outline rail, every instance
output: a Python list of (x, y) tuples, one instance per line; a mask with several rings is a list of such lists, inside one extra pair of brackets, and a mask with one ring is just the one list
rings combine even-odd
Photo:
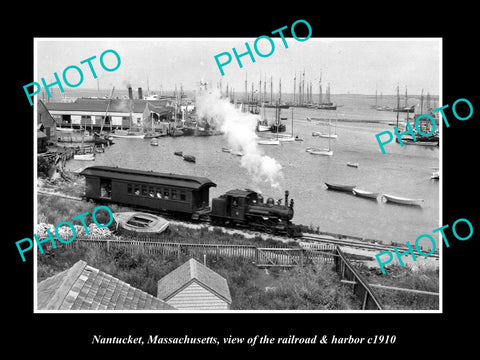
[(351, 284), (353, 287), (353, 292), (356, 298), (362, 303), (361, 308), (363, 310), (383, 310), (383, 307), (380, 302), (376, 297), (372, 289), (359, 273), (354, 268), (344, 254), (337, 245), (334, 252), (338, 255), (334, 259), (336, 273), (339, 274), (341, 282)]

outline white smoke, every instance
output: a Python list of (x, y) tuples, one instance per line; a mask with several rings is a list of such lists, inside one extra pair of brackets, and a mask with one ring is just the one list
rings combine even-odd
[(268, 183), (275, 188), (279, 188), (281, 179), (283, 178), (282, 167), (274, 158), (263, 154), (257, 143), (258, 138), (255, 132), (256, 126), (259, 116), (249, 113), (243, 112), (235, 107), (228, 99), (222, 99), (219, 92), (215, 90), (201, 92), (196, 98), (197, 114), (200, 119), (204, 117), (210, 121), (212, 119), (217, 127), (224, 133), (230, 146), (237, 151), (241, 151), (244, 155), (241, 159), (241, 166), (246, 169), (255, 182), (264, 182)]

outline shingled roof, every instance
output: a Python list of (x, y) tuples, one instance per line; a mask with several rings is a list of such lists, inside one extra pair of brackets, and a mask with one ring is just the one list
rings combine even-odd
[(157, 292), (157, 298), (167, 301), (183, 289), (193, 282), (195, 282), (214, 293), (230, 305), (232, 301), (227, 282), (227, 280), (217, 273), (192, 258), (188, 261), (168, 274), (158, 281)]
[(70, 268), (40, 282), (37, 286), (37, 306), (38, 310), (175, 310), (175, 308), (167, 303), (112, 276), (90, 266), (84, 261), (80, 260)]

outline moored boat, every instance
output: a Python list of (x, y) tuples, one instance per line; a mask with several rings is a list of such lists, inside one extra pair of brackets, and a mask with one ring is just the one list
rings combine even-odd
[(262, 140), (259, 140), (258, 139), (257, 144), (262, 145), (279, 145), (280, 143), (279, 139), (266, 139)]
[(326, 185), (328, 189), (335, 190), (339, 191), (352, 192), (356, 185), (352, 185), (336, 184), (329, 183), (325, 182), (325, 186)]
[(306, 151), (313, 155), (319, 155), (332, 156), (333, 154), (333, 150), (327, 149), (311, 149)]
[(358, 168), (359, 164), (358, 163), (354, 163), (348, 162), (347, 163), (346, 165), (350, 167)]
[(183, 155), (183, 158), (185, 161), (195, 163), (196, 161), (196, 160), (195, 156), (191, 155)]
[(372, 192), (364, 190), (363, 190), (356, 188), (355, 188), (351, 191), (353, 191), (354, 195), (361, 197), (372, 199), (377, 199), (379, 195), (380, 194), (376, 192)]
[(183, 156), (183, 152), (181, 151), (176, 151), (175, 150), (174, 155), (180, 156)]
[(158, 145), (158, 140), (156, 138), (152, 138), (150, 142), (150, 145), (154, 146), (158, 146), (159, 144)]
[(396, 196), (391, 195), (383, 194), (383, 198), (388, 202), (391, 202), (404, 205), (421, 206), (421, 204), (425, 201), (422, 199), (418, 199), (408, 198)]

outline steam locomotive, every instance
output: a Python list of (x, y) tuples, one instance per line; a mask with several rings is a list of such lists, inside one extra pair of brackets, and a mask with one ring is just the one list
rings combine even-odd
[(289, 200), (289, 192), (285, 191), (285, 204), (281, 205), (280, 200), (275, 203), (274, 199), (269, 198), (264, 202), (262, 195), (252, 190), (232, 190), (212, 200), (212, 207), (209, 206), (209, 189), (217, 185), (207, 178), (155, 172), (104, 166), (93, 166), (83, 170), (80, 174), (85, 176), (85, 198), (104, 203), (115, 203), (200, 221), (210, 221), (214, 224), (225, 226), (239, 226), (270, 233), (283, 234), (290, 237), (297, 237), (302, 235), (298, 226), (294, 225), (291, 221), (294, 215), (294, 199)]

